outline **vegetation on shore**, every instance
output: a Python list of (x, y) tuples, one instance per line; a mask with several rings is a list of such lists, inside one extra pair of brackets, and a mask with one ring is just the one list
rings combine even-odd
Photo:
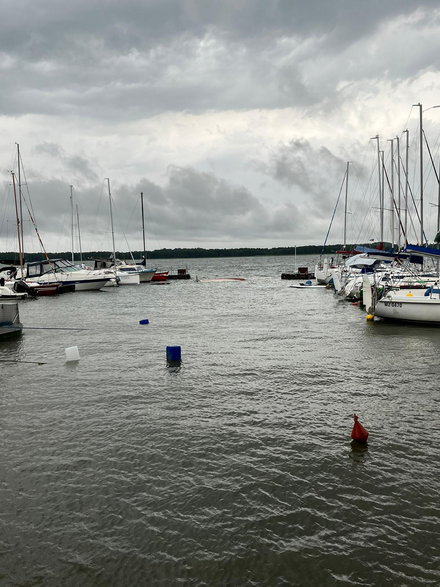
[[(182, 248), (168, 249), (164, 248), (159, 250), (147, 251), (147, 259), (169, 259), (190, 258), (264, 256), (303, 255), (334, 255), (337, 251), (342, 249), (343, 245), (337, 244), (335, 245), (309, 245), (293, 247), (251, 248), (247, 247), (235, 248), (212, 249), (198, 248)], [(91, 251), (81, 253), (84, 261), (95, 259), (108, 259), (112, 257), (112, 252), (108, 251)], [(14, 252), (0, 252), (0, 262), (18, 264), (18, 254)], [(133, 251), (132, 253), (124, 251), (116, 251), (116, 258), (129, 259), (132, 255), (136, 259), (141, 259), (144, 254), (140, 251)], [(69, 252), (56, 252), (47, 254), (51, 258), (71, 259), (73, 253)], [(43, 253), (25, 253), (25, 261), (30, 262), (44, 258)], [(347, 245), (345, 249), (349, 250), (357, 245)], [(374, 242), (364, 246), (376, 247)], [(78, 252), (74, 258), (79, 259)]]

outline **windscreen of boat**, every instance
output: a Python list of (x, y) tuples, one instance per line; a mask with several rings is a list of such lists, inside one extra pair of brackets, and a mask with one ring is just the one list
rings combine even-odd
[(74, 272), (82, 270), (79, 267), (72, 265), (69, 261), (61, 259), (60, 260), (56, 260), (54, 263), (57, 268), (60, 269), (65, 272)]

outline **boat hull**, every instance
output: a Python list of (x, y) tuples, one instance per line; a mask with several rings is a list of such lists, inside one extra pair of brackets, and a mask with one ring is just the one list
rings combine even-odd
[(139, 272), (140, 282), (142, 283), (151, 282), (156, 272), (155, 269), (151, 269), (153, 270), (142, 270)]
[(125, 285), (139, 285), (140, 283), (140, 277), (139, 273), (123, 272), (117, 272), (118, 283), (120, 286)]
[(392, 296), (386, 296), (377, 302), (373, 315), (383, 319), (404, 322), (415, 322), (435, 324), (440, 325), (440, 300), (438, 297), (434, 298), (427, 296), (409, 296), (396, 295)]
[(0, 302), (0, 340), (21, 334), (22, 330), (22, 325), (19, 318), (18, 301), (6, 301), (4, 302)]

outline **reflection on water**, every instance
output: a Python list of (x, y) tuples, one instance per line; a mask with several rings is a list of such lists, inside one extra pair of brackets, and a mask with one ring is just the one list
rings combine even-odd
[(367, 456), (368, 450), (368, 444), (359, 442), (353, 439), (350, 444), (351, 444), (351, 448), (350, 457), (355, 461), (359, 462), (363, 462)]

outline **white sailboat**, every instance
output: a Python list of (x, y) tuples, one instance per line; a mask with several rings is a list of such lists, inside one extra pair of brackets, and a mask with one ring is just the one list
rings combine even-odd
[[(373, 315), (383, 319), (404, 322), (416, 322), (440, 325), (440, 290), (439, 285), (440, 281), (439, 276), (435, 277), (431, 277), (431, 282), (426, 282), (427, 287), (423, 288), (417, 287), (407, 289), (395, 288), (391, 289), (384, 294), (381, 298), (374, 303), (370, 309)], [(440, 258), (440, 250), (414, 245), (407, 245), (406, 250), (410, 252), (415, 252), (425, 257)]]
[(431, 287), (426, 289), (423, 295), (416, 291), (409, 290), (406, 294), (400, 290), (394, 290), (390, 291), (377, 301), (374, 310), (374, 316), (385, 319), (402, 322), (417, 322), (435, 324), (440, 325), (440, 289)]
[(112, 264), (107, 272), (112, 273), (118, 285), (139, 285), (140, 281), (138, 272), (121, 272), (119, 267), (124, 263), (116, 259), (115, 242), (113, 218), (112, 198), (110, 186), (110, 179), (106, 178), (108, 190), (109, 204), (111, 226), (112, 242), (112, 254), (113, 252)]

